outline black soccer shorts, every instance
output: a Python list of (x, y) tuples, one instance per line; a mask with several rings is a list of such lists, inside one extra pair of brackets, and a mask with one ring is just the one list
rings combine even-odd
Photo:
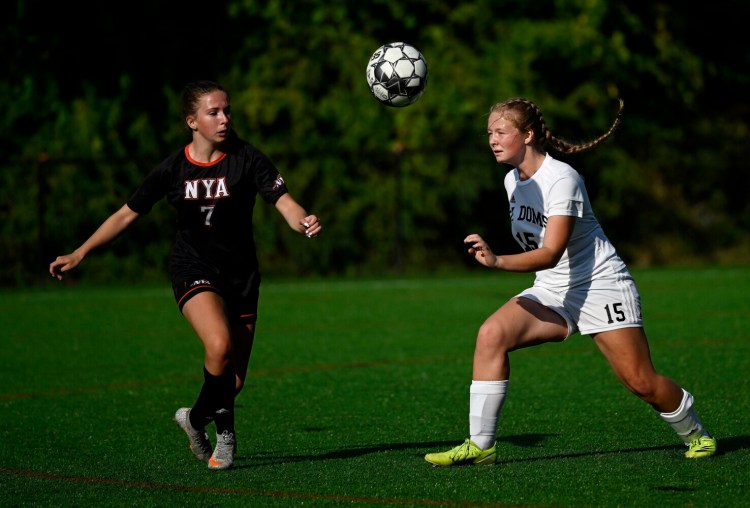
[(186, 302), (196, 295), (206, 291), (214, 292), (223, 298), (227, 307), (229, 321), (233, 324), (256, 324), (259, 294), (259, 285), (254, 279), (241, 281), (237, 280), (229, 282), (216, 275), (202, 275), (186, 279), (180, 278), (173, 280), (173, 290), (178, 307), (181, 312)]

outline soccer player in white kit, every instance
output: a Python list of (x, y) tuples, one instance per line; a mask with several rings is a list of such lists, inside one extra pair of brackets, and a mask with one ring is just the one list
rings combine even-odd
[(436, 466), (467, 464), (493, 464), (496, 460), (496, 437), (499, 414), (506, 396), (510, 372), (509, 353), (517, 349), (564, 340), (575, 332), (591, 336), (619, 379), (630, 391), (653, 407), (687, 445), (686, 458), (701, 458), (716, 453), (716, 441), (705, 429), (694, 408), (692, 395), (654, 369), (642, 321), (639, 293), (628, 269), (603, 231), (594, 214), (582, 178), (570, 165), (555, 159), (547, 151), (548, 147), (560, 153), (578, 153), (594, 147), (609, 137), (621, 122), (622, 100), (617, 119), (606, 133), (589, 143), (571, 144), (550, 134), (539, 107), (527, 99), (515, 98), (496, 104), (490, 110), (487, 133), (490, 147), (498, 163), (512, 165), (505, 179), (513, 235), (525, 252), (511, 255), (496, 255), (480, 235), (473, 233), (464, 238), (469, 254), (485, 266), (511, 272), (537, 272), (533, 286), (512, 298), (486, 319), (477, 335), (473, 364), (473, 379), (470, 387), (469, 438), (451, 450), (426, 455), (424, 459)]

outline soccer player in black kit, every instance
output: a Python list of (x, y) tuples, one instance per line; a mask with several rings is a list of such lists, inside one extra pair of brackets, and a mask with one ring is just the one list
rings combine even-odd
[[(267, 203), (274, 205), (292, 229), (312, 238), (322, 233), (322, 224), (317, 216), (306, 212), (291, 196), (280, 173), (263, 153), (238, 137), (231, 127), (231, 113), (228, 93), (217, 83), (204, 81), (189, 84), (184, 88), (182, 98), (182, 115), (193, 136), (191, 142), (164, 160), (151, 172), (125, 205), (109, 217), (83, 244), (70, 254), (57, 257), (49, 266), (50, 275), (62, 280), (62, 274), (74, 268), (93, 250), (114, 240), (141, 215), (149, 212), (154, 204), (164, 198), (177, 210), (177, 231), (170, 262), (173, 290), (179, 308), (204, 345), (204, 382), (193, 407), (177, 409), (174, 419), (189, 437), (191, 451), (211, 469), (227, 469), (232, 465), (237, 447), (234, 419), (234, 399), (244, 385), (254, 337), (259, 295), (260, 276), (252, 229), (253, 210), (257, 194)], [(216, 427), (216, 447), (212, 446), (205, 427), (213, 421)]]

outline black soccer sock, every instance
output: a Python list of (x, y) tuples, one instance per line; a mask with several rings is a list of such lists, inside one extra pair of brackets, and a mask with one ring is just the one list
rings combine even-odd
[(235, 375), (232, 368), (228, 368), (219, 376), (215, 376), (207, 371), (204, 366), (204, 383), (197, 399), (189, 414), (190, 424), (197, 429), (204, 429), (210, 422), (215, 421), (217, 433), (220, 434), (226, 431), (234, 434), (234, 409), (235, 387)]
[(233, 434), (235, 432), (234, 427), (235, 374), (233, 368), (229, 367), (217, 378), (217, 392), (215, 395), (213, 417), (216, 427), (217, 434), (221, 434), (225, 431)]

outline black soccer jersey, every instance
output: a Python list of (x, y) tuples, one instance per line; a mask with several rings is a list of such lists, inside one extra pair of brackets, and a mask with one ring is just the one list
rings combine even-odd
[(259, 270), (252, 228), (253, 210), (257, 194), (270, 204), (274, 204), (287, 190), (284, 180), (270, 160), (262, 152), (233, 134), (224, 147), (225, 153), (221, 158), (210, 163), (201, 163), (190, 158), (187, 147), (178, 151), (159, 164), (147, 177), (127, 203), (132, 210), (140, 214), (148, 213), (155, 203), (165, 197), (177, 212), (177, 233), (172, 253), (171, 266), (173, 278), (184, 272), (188, 274), (197, 267), (198, 271), (206, 269), (223, 277), (239, 279), (250, 276)]

